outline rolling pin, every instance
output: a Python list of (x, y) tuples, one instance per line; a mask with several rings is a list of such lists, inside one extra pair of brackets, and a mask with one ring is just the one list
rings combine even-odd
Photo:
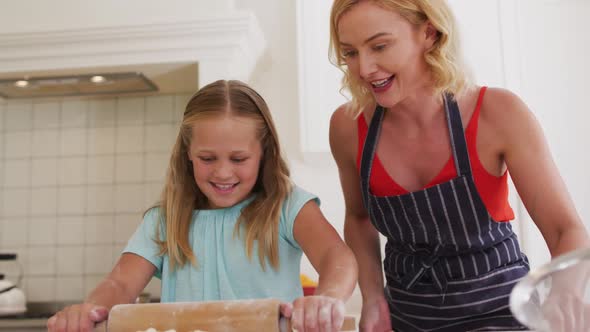
[[(275, 299), (260, 299), (258, 300), (242, 300), (199, 302), (159, 303), (137, 304), (123, 304), (113, 306), (106, 321), (100, 323), (94, 328), (94, 332), (132, 332), (154, 331), (163, 332), (171, 330), (178, 332), (192, 332), (196, 331), (217, 332), (292, 332), (290, 320), (280, 316), (280, 301)], [(346, 316), (341, 331), (356, 331), (356, 325), (354, 317)]]

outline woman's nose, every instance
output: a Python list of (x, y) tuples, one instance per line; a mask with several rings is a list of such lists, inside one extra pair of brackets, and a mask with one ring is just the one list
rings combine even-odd
[(359, 59), (359, 67), (360, 75), (363, 79), (367, 79), (371, 77), (376, 71), (377, 66), (373, 57), (365, 54), (359, 53), (358, 57)]

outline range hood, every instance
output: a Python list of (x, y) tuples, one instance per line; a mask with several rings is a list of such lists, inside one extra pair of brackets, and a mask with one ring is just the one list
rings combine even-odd
[(127, 72), (125, 73), (97, 73), (86, 75), (54, 76), (42, 77), (28, 77), (0, 80), (0, 97), (9, 99), (16, 98), (25, 98), (48, 97), (101, 95), (107, 95), (129, 93), (146, 93), (158, 91), (158, 87), (141, 73), (137, 72)]
[[(255, 16), (250, 11), (235, 11), (216, 17), (206, 17), (188, 22), (149, 24), (133, 26), (93, 28), (70, 30), (0, 34), (0, 98), (24, 98), (113, 94), (194, 93), (199, 87), (219, 79), (236, 79), (248, 81), (259, 59), (266, 49), (266, 43)], [(115, 77), (123, 79), (120, 83), (98, 84), (88, 81), (94, 76)], [(28, 88), (18, 88), (16, 81), (28, 81)]]

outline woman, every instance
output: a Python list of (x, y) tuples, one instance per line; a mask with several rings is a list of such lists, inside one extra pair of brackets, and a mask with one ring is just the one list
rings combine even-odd
[[(513, 285), (529, 271), (527, 257), (522, 254), (509, 222), (515, 217), (508, 201), (507, 169), (509, 171), (524, 204), (543, 235), (553, 257), (577, 248), (589, 246), (590, 240), (553, 162), (540, 127), (532, 114), (517, 96), (503, 89), (480, 87), (469, 83), (462, 65), (455, 21), (445, 0), (334, 0), (331, 16), (331, 51), (335, 62), (344, 72), (344, 85), (353, 95), (352, 101), (338, 108), (331, 118), (330, 133), (331, 150), (338, 166), (346, 204), (345, 239), (355, 253), (359, 266), (359, 283), (363, 298), (361, 331), (447, 331), (524, 329), (509, 312), (508, 299)], [(382, 268), (380, 256), (379, 232), (388, 238)], [(387, 284), (383, 290), (383, 268)]]

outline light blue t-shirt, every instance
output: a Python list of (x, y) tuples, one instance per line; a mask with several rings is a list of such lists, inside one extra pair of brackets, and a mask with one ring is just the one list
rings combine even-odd
[[(134, 253), (150, 261), (157, 269), (155, 276), (162, 279), (161, 302), (170, 302), (229, 300), (263, 298), (276, 298), (284, 301), (291, 302), (302, 295), (302, 287), (300, 281), (300, 263), (302, 251), (293, 235), (294, 220), (304, 204), (311, 200), (320, 203), (318, 198), (295, 185), (283, 204), (279, 230), (279, 270), (274, 270), (267, 261), (265, 272), (260, 265), (256, 243), (254, 243), (251, 260), (247, 259), (244, 242), (241, 237), (234, 236), (234, 228), (243, 207), (251, 202), (252, 198), (247, 199), (231, 207), (220, 209), (194, 211), (190, 228), (189, 242), (197, 259), (197, 268), (189, 263), (173, 271), (169, 270), (169, 256), (158, 256), (158, 248), (154, 240), (158, 223), (159, 208), (154, 208), (147, 212), (143, 221), (129, 241), (123, 252)], [(160, 239), (165, 237), (164, 228), (160, 227)]]

